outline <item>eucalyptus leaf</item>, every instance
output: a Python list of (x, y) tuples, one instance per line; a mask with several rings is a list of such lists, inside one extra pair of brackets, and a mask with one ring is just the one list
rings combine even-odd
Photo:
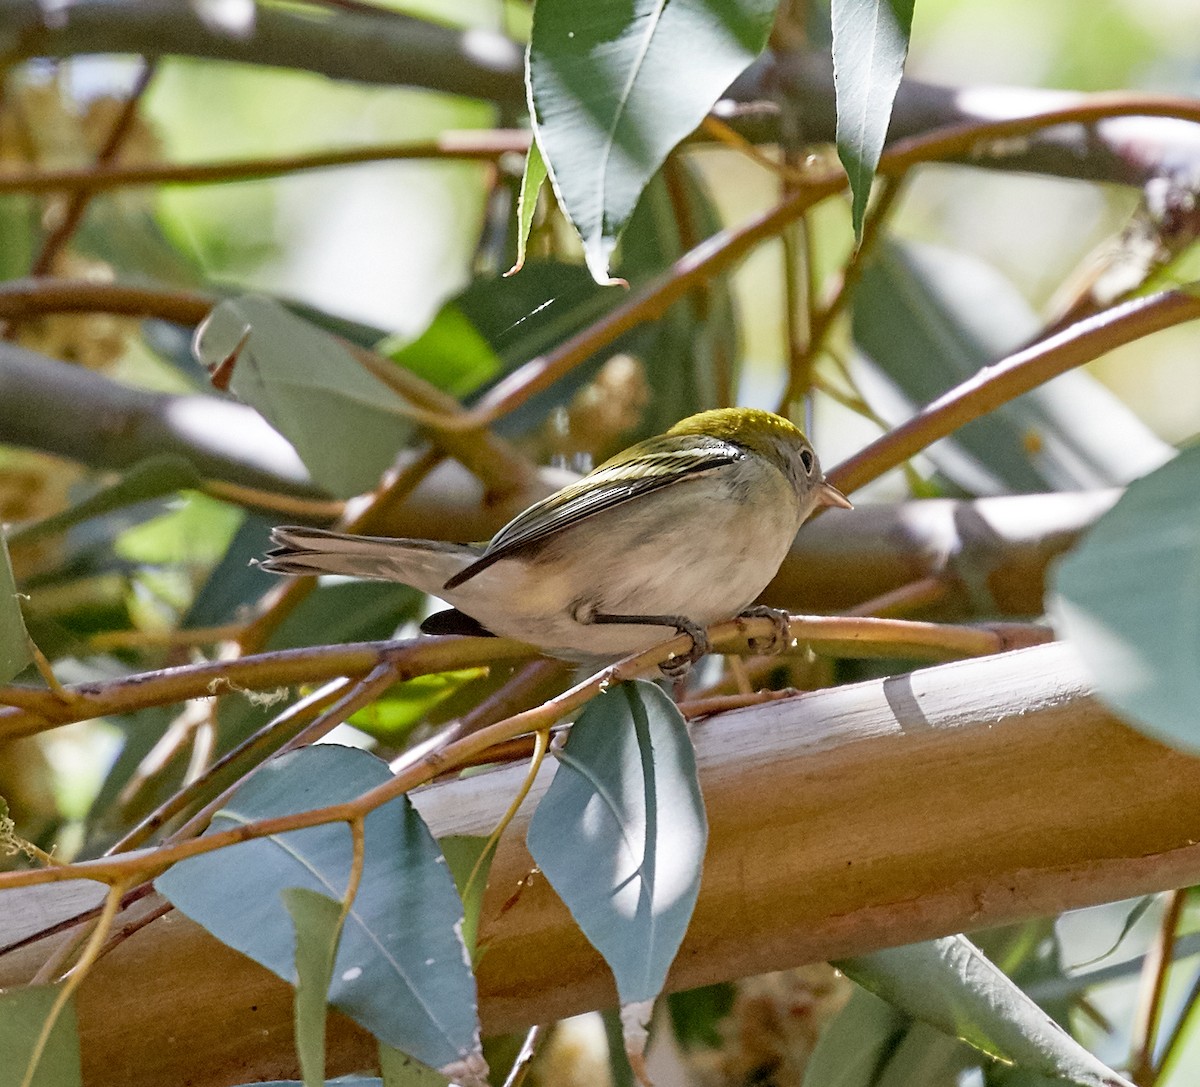
[(1083, 1087), (1131, 1087), (1128, 1081), (1107, 1067), (1069, 1035), (962, 935), (877, 952), (834, 964), (850, 978), (906, 1014), (962, 1040), (986, 1054), (1038, 1074), (1056, 1076)]
[(450, 302), (442, 306), (425, 330), (413, 340), (387, 336), (376, 348), (378, 352), (432, 384), (459, 398), (472, 393), (501, 372), (502, 364), (491, 346), (457, 304)]
[[(406, 797), (397, 797), (365, 818), (365, 863), (358, 893), (344, 925), (328, 1001), (385, 1042), (436, 1068), (477, 1072), (481, 1065), (474, 981), (459, 932), (464, 912), (439, 849)], [(295, 981), (295, 936), (280, 891), (299, 886), (336, 898), (344, 895), (350, 874), (351, 840), (347, 826), (335, 823), (242, 843), (180, 862), (157, 879), (156, 886), (175, 906), (220, 939), (289, 981)], [(391, 778), (386, 763), (360, 750), (325, 743), (280, 756), (254, 774), (215, 817), (209, 833), (350, 800)]]
[[(853, 328), (854, 340), (875, 366), (859, 366), (859, 383), (868, 400), (887, 418), (898, 421), (1039, 335), (1042, 323), (1012, 283), (991, 266), (966, 254), (928, 245), (887, 241), (879, 246), (854, 294)], [(952, 438), (935, 444), (927, 452), (939, 469), (971, 493), (1032, 493), (1123, 485), (1163, 464), (1172, 454), (1172, 448), (1154, 435), (1119, 399), (1083, 371), (1072, 371), (961, 427)]]
[(473, 959), (477, 959), (477, 934), (490, 867), (495, 854), (496, 842), (488, 849), (488, 839), (482, 836), (456, 835), (441, 839), (438, 843), (445, 857), (464, 907), (464, 920), (462, 928), (463, 941)]
[(6, 682), (14, 677), (32, 662), (31, 644), (26, 630), (12, 568), (3, 531), (0, 529), (0, 682)]
[(304, 887), (289, 887), (280, 892), (294, 925), (296, 942), (296, 991), (294, 1001), (294, 1026), (297, 1055), (305, 1087), (324, 1087), (325, 1073), (327, 998), (343, 923), (343, 907), (340, 901)]
[(382, 1080), (382, 1087), (448, 1087), (448, 1078), (398, 1050), (384, 1045), (380, 1045), (379, 1052)]
[(914, 0), (831, 0), (832, 44), (836, 106), (836, 141), (838, 153), (848, 177), (852, 194), (852, 215), (855, 234), (861, 236), (871, 185), (882, 152), (909, 45)]
[(592, 700), (574, 725), (554, 777), (530, 823), (526, 842), (536, 863), (572, 913), (583, 932), (612, 968), (622, 1005), (651, 1000), (658, 995), (684, 935), (696, 901), (707, 838), (707, 823), (696, 773), (695, 758), (684, 719), (670, 698), (654, 684), (642, 681), (621, 684)]
[(863, 989), (857, 989), (846, 1005), (822, 1032), (805, 1069), (802, 1087), (872, 1087), (888, 1057), (903, 1038), (908, 1019), (888, 1002)]
[(365, 369), (337, 339), (265, 296), (248, 295), (218, 304), (197, 330), (194, 350), (202, 363), (215, 368), (234, 356), (229, 389), (257, 410), (291, 442), (316, 482), (338, 497), (348, 497), (372, 488), (412, 436), (413, 426), (404, 414), (405, 401)]
[(1167, 744), (1195, 753), (1200, 751), (1200, 580), (1200, 445), (1182, 451), (1173, 461), (1135, 483), (1052, 572), (1048, 610), (1056, 630), (1078, 649), (1092, 677), (1098, 697), (1133, 725)]
[(765, 47), (777, 4), (772, 0), (597, 0), (582, 6), (575, 0), (538, 0), (534, 13), (528, 58), (528, 78), (535, 134), (560, 203), (582, 237), (586, 264), (598, 283), (612, 282), (609, 270), (612, 253), (643, 189), (674, 146), (698, 126), (720, 95)]
[(536, 139), (532, 139), (526, 158), (518, 200), (517, 213), (517, 254), (514, 264), (504, 276), (510, 276), (519, 271), (525, 264), (528, 240), (541, 189), (547, 177), (547, 169), (539, 146)]
[(31, 1080), (25, 1079), (37, 1042), (60, 990), (58, 986), (40, 985), (0, 990), (0, 1087), (79, 1087), (82, 1081), (80, 1048), (73, 997), (68, 1000), (57, 1017)]

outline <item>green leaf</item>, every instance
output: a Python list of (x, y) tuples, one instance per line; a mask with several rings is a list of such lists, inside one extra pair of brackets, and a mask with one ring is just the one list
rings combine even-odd
[[(853, 332), (855, 341), (876, 366), (859, 368), (863, 393), (884, 416), (897, 421), (1035, 337), (1041, 329), (1040, 319), (1010, 281), (990, 265), (966, 254), (924, 244), (885, 242), (868, 265), (854, 297)], [(938, 468), (972, 493), (1035, 492), (1124, 485), (1162, 464), (1172, 455), (1171, 447), (1157, 437), (1115, 396), (1087, 373), (1072, 371), (960, 428), (951, 439), (936, 444), (927, 452)]]
[(369, 735), (394, 743), (403, 739), (419, 724), (427, 722), (435, 709), (468, 686), (488, 675), (488, 669), (476, 668), (420, 676), (394, 685), (379, 698), (350, 717), (349, 722)]
[(1138, 728), (1166, 743), (1200, 753), (1200, 614), (1200, 445), (1182, 451), (1173, 461), (1131, 485), (1116, 505), (1095, 524), (1081, 544), (1054, 568), (1048, 610), (1056, 630), (1076, 647), (1090, 672), (1099, 698)]
[[(59, 992), (58, 986), (42, 985), (0, 991), (0, 1087), (19, 1087), (23, 1084), (36, 1045)], [(54, 1024), (28, 1087), (78, 1087), (82, 1082), (80, 1050), (73, 997), (65, 1003)]]
[(895, 96), (899, 86), (908, 49), (915, 0), (831, 0), (832, 42), (836, 104), (836, 141), (838, 153), (848, 177), (852, 193), (852, 215), (856, 238), (861, 236), (871, 185), (884, 145)]
[(483, 854), (489, 840), (481, 836), (456, 835), (440, 839), (438, 843), (442, 850), (464, 907), (464, 921), (462, 927), (462, 935), (465, 946), (473, 959), (477, 960), (477, 942), (478, 928), (490, 867), (495, 854), (495, 843), (485, 858)]
[(698, 126), (719, 96), (764, 48), (776, 8), (776, 0), (595, 0), (583, 6), (575, 0), (538, 0), (534, 13), (528, 61), (528, 78), (535, 133), (559, 201), (581, 236), (587, 266), (598, 283), (610, 282), (610, 257), (645, 185), (665, 160), (672, 148)]
[(425, 330), (416, 339), (406, 340), (396, 337), (387, 337), (376, 347), (379, 352), (413, 373), (456, 397), (462, 397), (474, 392), (501, 372), (502, 365), (491, 346), (453, 300), (442, 307)]
[(648, 681), (622, 684), (592, 700), (575, 724), (550, 787), (535, 811), (526, 840), (534, 860), (570, 910), (585, 935), (612, 969), (622, 1005), (657, 997), (689, 923), (696, 900), (707, 837), (706, 817), (696, 774), (694, 753), (682, 715), (664, 692)]
[(99, 489), (85, 499), (54, 515), (15, 529), (9, 535), (10, 542), (26, 542), (62, 532), (88, 519), (184, 489), (197, 487), (201, 479), (192, 464), (184, 458), (168, 454), (149, 458), (134, 465), (117, 482)]
[(517, 255), (513, 266), (505, 273), (505, 277), (513, 275), (523, 267), (526, 257), (528, 240), (541, 188), (547, 177), (547, 170), (537, 139), (531, 139), (523, 173), (517, 208)]
[(733, 1007), (736, 994), (734, 984), (725, 982), (667, 994), (667, 1002), (676, 1041), (685, 1049), (706, 1048), (719, 1048), (724, 1041), (720, 1028), (721, 1022), (727, 1018)]
[[(398, 797), (365, 818), (366, 858), (359, 890), (345, 924), (328, 1001), (385, 1042), (436, 1068), (478, 1068), (481, 1063), (474, 983), (458, 931), (464, 914), (440, 850), (406, 797)], [(224, 942), (292, 982), (295, 977), (295, 936), (279, 892), (300, 886), (332, 897), (344, 894), (350, 874), (351, 842), (348, 827), (337, 823), (254, 840), (180, 862), (157, 879), (156, 886), (175, 906)], [(214, 818), (209, 834), (263, 819), (345, 802), (390, 779), (386, 763), (360, 750), (324, 744), (280, 756), (251, 777)]]
[(6, 682), (14, 677), (32, 662), (31, 644), (26, 630), (3, 530), (0, 530), (0, 682)]
[(412, 424), (403, 416), (404, 400), (367, 371), (338, 340), (266, 297), (249, 295), (218, 304), (197, 330), (194, 347), (199, 361), (213, 368), (236, 353), (229, 387), (240, 399), (254, 407), (292, 443), (315, 481), (338, 497), (349, 497), (374, 487), (412, 435)]
[(857, 989), (847, 1004), (822, 1032), (805, 1069), (803, 1087), (872, 1087), (887, 1058), (904, 1036), (907, 1019), (889, 1003), (862, 989)]
[(325, 1045), (328, 992), (343, 925), (343, 903), (328, 896), (303, 887), (288, 887), (280, 893), (294, 924), (296, 944), (295, 964), (297, 977), (294, 1010), (296, 1051), (305, 1087), (325, 1087)]
[(1047, 1076), (1057, 1076), (1083, 1087), (1131, 1087), (1128, 1081), (1104, 1065), (1059, 1026), (962, 935), (882, 951), (833, 964), (855, 981), (913, 1018), (929, 1024), (995, 1058)]

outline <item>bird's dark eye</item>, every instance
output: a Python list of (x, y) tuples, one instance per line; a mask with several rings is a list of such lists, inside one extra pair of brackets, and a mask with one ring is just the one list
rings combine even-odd
[(814, 454), (809, 449), (805, 449), (800, 452), (800, 457), (806, 473), (811, 474), (814, 468), (815, 462)]

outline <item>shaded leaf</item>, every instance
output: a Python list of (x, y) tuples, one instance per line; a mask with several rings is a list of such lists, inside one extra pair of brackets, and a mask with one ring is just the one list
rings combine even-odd
[(929, 1024), (995, 1058), (1047, 1076), (1056, 1076), (1086, 1087), (1130, 1087), (1129, 1083), (1081, 1046), (963, 936), (954, 936), (878, 952), (833, 964), (855, 981), (913, 1018)]
[(403, 414), (404, 400), (367, 371), (338, 340), (264, 296), (249, 295), (218, 304), (197, 330), (194, 350), (202, 363), (214, 368), (232, 355), (236, 356), (228, 386), (240, 399), (254, 407), (293, 444), (315, 481), (337, 497), (348, 497), (372, 488), (410, 438), (413, 428)]
[(597, 282), (612, 282), (608, 271), (612, 252), (644, 188), (674, 146), (697, 127), (719, 96), (764, 47), (777, 4), (770, 0), (598, 0), (583, 6), (573, 0), (540, 0), (535, 7), (528, 60), (528, 78), (535, 133), (559, 201), (581, 236), (587, 265)]
[[(966, 254), (928, 245), (888, 242), (880, 245), (854, 295), (853, 333), (856, 343), (876, 365), (858, 368), (863, 392), (884, 416), (896, 422), (1038, 335), (1042, 322), (1012, 284), (993, 267)], [(1171, 447), (1155, 436), (1117, 397), (1086, 373), (1073, 370), (960, 428), (953, 437), (931, 447), (927, 453), (941, 471), (972, 493), (1036, 492), (1123, 485), (1163, 464), (1172, 454)]]
[(736, 994), (736, 990), (732, 983), (725, 982), (672, 993), (667, 995), (667, 1003), (676, 1040), (684, 1049), (699, 1048), (719, 1048), (723, 1043), (723, 1037), (718, 1026), (729, 1014), (733, 1007)]
[(446, 1077), (398, 1050), (384, 1045), (380, 1045), (379, 1052), (382, 1081), (382, 1087), (445, 1087), (449, 1082)]
[(899, 86), (908, 49), (915, 0), (831, 0), (832, 46), (837, 117), (836, 122), (836, 148), (848, 176), (852, 194), (852, 218), (857, 238), (861, 233), (873, 178), (884, 145), (895, 96)]
[(289, 887), (280, 892), (294, 925), (296, 941), (296, 989), (294, 1001), (294, 1025), (296, 1050), (305, 1087), (325, 1087), (325, 1069), (327, 997), (342, 929), (342, 902), (303, 887)]
[(885, 1001), (865, 990), (857, 989), (847, 1004), (822, 1032), (805, 1069), (803, 1087), (869, 1087), (874, 1084), (886, 1059), (903, 1037), (907, 1021), (906, 1017)]
[(517, 254), (514, 264), (504, 275), (508, 277), (521, 270), (526, 260), (527, 244), (541, 188), (547, 177), (547, 170), (537, 139), (532, 139), (525, 163), (517, 206)]
[(3, 531), (0, 529), (0, 682), (7, 682), (29, 665), (33, 660), (29, 638), (26, 629)]
[[(365, 818), (366, 861), (358, 894), (345, 923), (328, 1001), (384, 1041), (439, 1069), (464, 1063), (475, 1069), (480, 1062), (475, 987), (458, 931), (463, 911), (439, 849), (406, 798), (400, 796)], [(348, 827), (337, 823), (247, 842), (181, 862), (159, 877), (155, 886), (182, 911), (222, 940), (291, 982), (295, 977), (295, 937), (279, 891), (289, 887), (305, 887), (332, 897), (344, 894), (350, 873), (351, 843)], [(360, 750), (324, 744), (280, 756), (253, 775), (215, 817), (210, 833), (258, 820), (347, 801), (391, 778), (386, 763)]]
[(376, 347), (377, 351), (432, 384), (457, 397), (472, 393), (500, 373), (502, 364), (490, 345), (456, 303), (448, 302), (440, 309), (426, 329), (417, 338), (406, 341), (393, 336), (385, 339)]
[(146, 459), (133, 466), (115, 483), (99, 489), (87, 498), (56, 514), (36, 522), (15, 528), (9, 535), (10, 542), (25, 542), (62, 532), (88, 519), (187, 488), (194, 488), (199, 484), (200, 478), (193, 465), (182, 457), (163, 455)]
[(526, 842), (535, 861), (570, 910), (581, 929), (612, 969), (622, 1005), (653, 999), (659, 993), (691, 917), (697, 895), (708, 831), (692, 748), (683, 717), (665, 693), (649, 682), (622, 683), (591, 701), (575, 724), (552, 782), (531, 820)]
[(473, 959), (477, 959), (477, 938), (479, 921), (490, 868), (495, 852), (495, 843), (485, 858), (483, 854), (489, 840), (481, 836), (457, 835), (440, 839), (438, 843), (443, 852), (464, 907), (464, 921), (462, 927), (462, 935), (465, 946)]
[(1095, 524), (1081, 544), (1054, 568), (1048, 609), (1056, 630), (1077, 647), (1092, 677), (1099, 697), (1132, 724), (1160, 740), (1193, 752), (1200, 752), (1200, 602), (1200, 445), (1182, 451), (1173, 461), (1131, 485), (1116, 505)]
[[(60, 990), (57, 986), (41, 985), (0, 991), (0, 1087), (19, 1087), (23, 1084), (37, 1042)], [(82, 1082), (80, 1050), (73, 997), (65, 1003), (55, 1022), (28, 1087), (78, 1087)]]

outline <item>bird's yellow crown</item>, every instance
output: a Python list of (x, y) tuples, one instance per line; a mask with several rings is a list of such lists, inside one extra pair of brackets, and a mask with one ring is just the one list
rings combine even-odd
[(672, 436), (706, 435), (735, 443), (769, 456), (774, 442), (808, 444), (802, 431), (787, 419), (765, 410), (739, 407), (709, 410), (686, 418), (675, 424), (667, 433)]

